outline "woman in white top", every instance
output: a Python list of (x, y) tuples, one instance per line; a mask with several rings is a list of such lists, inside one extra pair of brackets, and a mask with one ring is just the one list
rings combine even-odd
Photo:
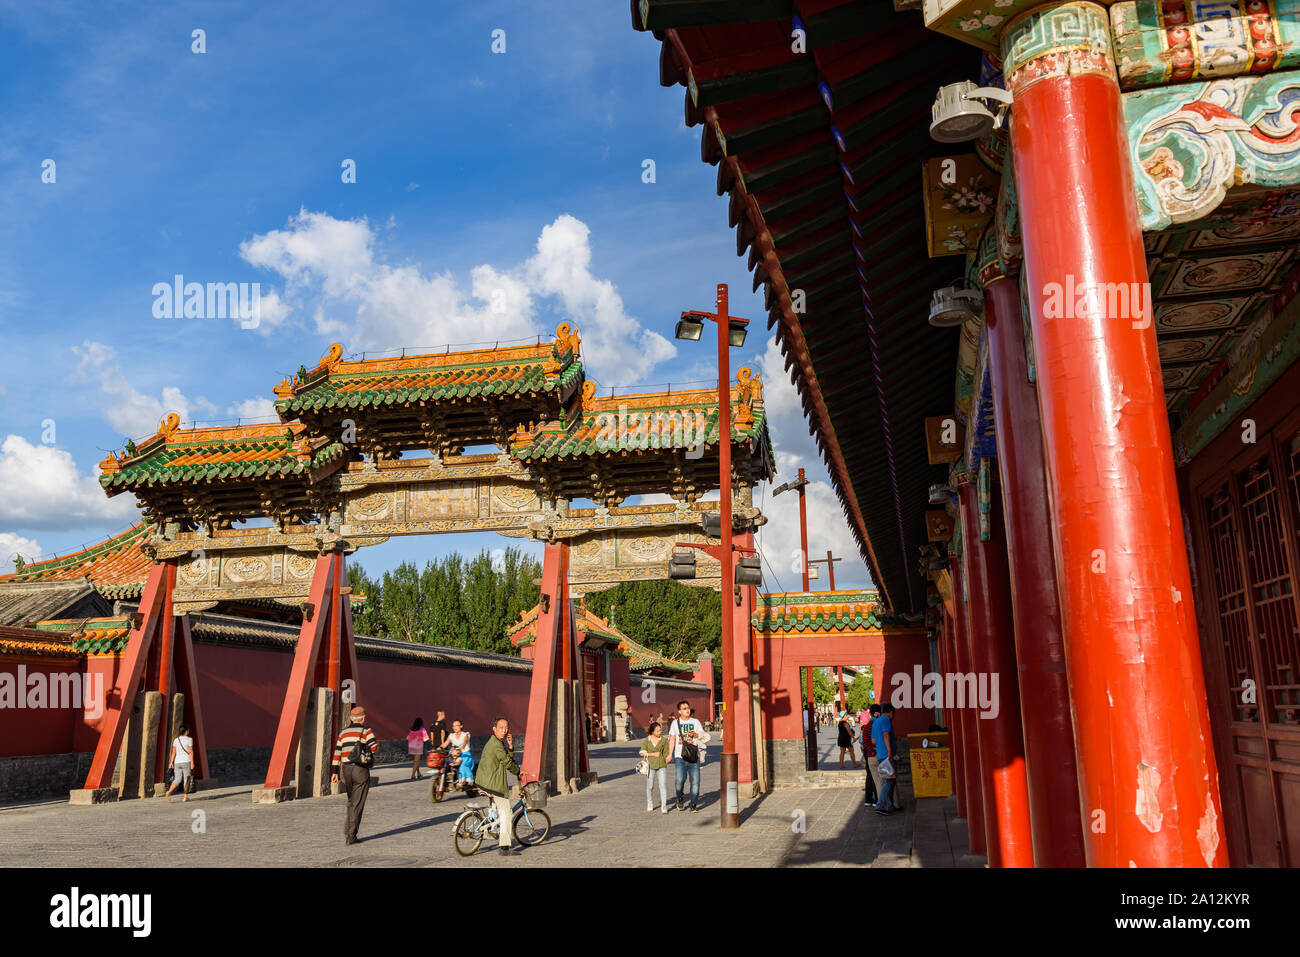
[(186, 726), (182, 725), (179, 730), (179, 735), (172, 743), (169, 765), (174, 771), (174, 779), (166, 794), (170, 803), (172, 794), (178, 786), (183, 787), (183, 800), (188, 803), (188, 795), (192, 788), (193, 779), (192, 772), (193, 741)]
[(453, 730), (448, 737), (448, 743), (453, 750), (453, 759), (458, 753), (460, 761), (457, 782), (457, 787), (461, 787), (466, 780), (473, 783), (475, 765), (471, 749), (471, 735), (463, 729), (462, 721), (456, 720), (452, 724)]

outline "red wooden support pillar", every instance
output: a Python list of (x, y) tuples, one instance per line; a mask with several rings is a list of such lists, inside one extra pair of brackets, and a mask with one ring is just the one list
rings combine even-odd
[[(954, 711), (961, 725), (963, 788), (967, 813), (968, 841), (972, 853), (981, 855), (987, 852), (980, 773), (980, 743), (976, 728), (977, 717), (975, 711), (969, 708), (959, 708)], [(956, 652), (954, 658), (957, 674), (968, 674), (972, 672), (971, 661), (969, 603), (966, 599), (964, 575), (962, 569), (963, 557), (956, 557), (950, 567), (954, 592), (955, 618), (954, 641)], [(967, 546), (963, 542), (963, 552)]]
[(317, 558), (308, 600), (310, 615), (305, 613), (296, 647), (286, 694), (277, 728), (264, 788), (270, 790), (287, 788), (292, 777), (293, 767), (307, 706), (307, 696), (318, 673), (322, 635), (332, 619), (331, 604), (337, 565), (334, 555), (326, 553)]
[[(587, 774), (590, 770), (588, 747), (588, 736), (582, 687), (583, 677), (582, 659), (578, 643), (575, 603), (571, 600), (566, 600), (566, 608), (567, 636), (564, 643), (572, 663), (568, 677), (574, 689), (576, 718), (578, 722), (576, 735), (577, 765), (579, 776)], [(599, 709), (600, 686), (598, 675), (595, 690)]]
[[(734, 590), (724, 581), (721, 597), (725, 612), (729, 607), (732, 615), (733, 659), (735, 670), (735, 681), (729, 693), (727, 708), (727, 722), (735, 721), (735, 744), (737, 756), (737, 780), (743, 792), (751, 793), (754, 780), (754, 743), (753, 712), (751, 696), (751, 675), (755, 673), (752, 630), (753, 586), (740, 586), (740, 603), (736, 603)], [(735, 536), (735, 545), (741, 549), (740, 555), (753, 555), (753, 535), (749, 531)]]
[[(576, 630), (568, 588), (569, 544), (564, 541), (546, 543), (544, 552), (541, 597), (542, 608), (539, 613), (526, 725), (523, 759), (521, 765), (525, 778), (535, 780), (551, 779), (561, 793), (568, 791), (568, 779), (586, 774), (589, 768), (580, 704), (575, 704), (558, 728), (551, 725), (556, 680), (566, 681), (576, 701), (580, 699), (581, 683), (576, 676), (577, 657)], [(563, 735), (563, 767), (548, 765), (548, 754), (559, 754), (547, 745)]]
[[(951, 746), (950, 750), (952, 758), (951, 778), (957, 805), (957, 816), (963, 819), (967, 818), (967, 809), (964, 785), (964, 772), (965, 764), (961, 717), (960, 713), (952, 708), (950, 703), (944, 710), (944, 724), (949, 729)], [(945, 611), (943, 617), (942, 646), (944, 650), (942, 670), (945, 677), (956, 672), (955, 620)]]
[(173, 610), (172, 592), (176, 582), (176, 567), (174, 562), (168, 562), (165, 566), (165, 585), (159, 625), (158, 637), (151, 650), (149, 671), (150, 675), (146, 689), (155, 688), (160, 692), (162, 699), (162, 710), (155, 738), (155, 761), (152, 782), (156, 784), (165, 780), (164, 771), (167, 766), (172, 737), (170, 733), (172, 724), (172, 680), (174, 647), (177, 628)]
[(1043, 463), (1042, 435), (1036, 388), (1029, 378), (1018, 286), (1012, 278), (996, 278), (985, 284), (985, 324), (992, 383), (1005, 532), (1011, 571), (1011, 591), (1035, 864), (1040, 867), (1081, 867), (1086, 864), (1081, 815), (1064, 641), (1061, 627), (1047, 481)]
[(211, 777), (206, 752), (207, 741), (198, 684), (198, 673), (195, 663), (189, 615), (183, 615), (177, 623), (181, 643), (174, 657), (176, 673), (177, 690), (184, 695), (184, 723), (190, 728), (190, 736), (193, 741), (194, 764), (193, 769), (196, 779), (206, 779)]
[(121, 668), (106, 696), (104, 721), (83, 789), (71, 792), (73, 802), (113, 799), (111, 795), (92, 793), (111, 789), (112, 778), (136, 696), (142, 691), (160, 691), (164, 706), (156, 741), (153, 784), (162, 780), (170, 747), (170, 712), (174, 670), (176, 678), (175, 688), (185, 695), (185, 720), (194, 741), (195, 777), (209, 778), (205, 734), (188, 616), (173, 617), (171, 594), (176, 582), (176, 560), (169, 560), (152, 565), (138, 608), (139, 619), (129, 634)]
[(1034, 865), (1018, 686), (1018, 675), (1011, 611), (1010, 583), (999, 503), (990, 502), (990, 541), (981, 541), (978, 490), (974, 484), (964, 484), (960, 490), (966, 582), (969, 599), (972, 659), (970, 667), (976, 678), (976, 687), (986, 687), (990, 698), (964, 704), (974, 717), (980, 744), (980, 775), (989, 863), (990, 867), (1030, 867)]
[(139, 620), (129, 633), (122, 664), (112, 688), (106, 694), (104, 721), (83, 789), (88, 792), (109, 788), (135, 698), (145, 677), (150, 652), (161, 625), (161, 613), (168, 588), (168, 570), (172, 563), (155, 563), (151, 568), (138, 607)]
[[(1006, 88), (1012, 93), (1011, 134), (1043, 425), (1062, 615), (1073, 703), (1088, 865), (1128, 867), (1227, 866), (1222, 815), (1174, 466), (1130, 156), (1106, 10), (1096, 4), (1073, 2), (1031, 8), (1008, 24), (1001, 39)], [(1107, 292), (1127, 290), (1127, 303)]]
[(840, 709), (847, 710), (847, 706), (843, 678), (843, 666), (837, 666), (836, 670), (837, 674)]

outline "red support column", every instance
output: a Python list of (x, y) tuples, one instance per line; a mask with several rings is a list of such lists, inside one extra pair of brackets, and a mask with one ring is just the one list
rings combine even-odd
[(980, 540), (980, 505), (976, 486), (968, 483), (960, 488), (966, 580), (969, 597), (973, 682), (967, 682), (967, 694), (983, 685), (990, 695), (975, 702), (967, 700), (964, 707), (974, 715), (980, 747), (980, 774), (989, 862), (990, 867), (1033, 867), (1033, 856), (1024, 752), (1006, 551), (998, 502), (991, 502), (990, 541)]
[[(740, 587), (741, 602), (736, 605), (733, 590), (724, 582), (722, 597), (724, 615), (730, 610), (734, 645), (733, 656), (735, 680), (731, 697), (728, 704), (728, 725), (734, 720), (737, 761), (737, 783), (750, 785), (754, 780), (754, 736), (750, 677), (754, 670), (752, 631), (753, 587)], [(736, 545), (744, 550), (740, 554), (753, 554), (753, 533), (746, 532), (736, 536)]]
[(339, 715), (342, 705), (340, 698), (341, 682), (340, 678), (344, 619), (343, 606), (348, 600), (342, 593), (346, 583), (344, 576), (344, 556), (342, 550), (334, 553), (334, 568), (331, 595), (330, 635), (326, 665), (326, 684), (334, 693), (334, 719), (331, 725), (331, 734), (337, 734), (340, 729)]
[(1011, 134), (1037, 367), (1064, 632), (1074, 704), (1087, 859), (1089, 866), (1227, 866), (1222, 815), (1174, 466), (1130, 156), (1105, 8), (1073, 2), (1033, 8), (1010, 22), (1001, 38), (1006, 87), (1013, 95)]
[[(967, 819), (967, 809), (964, 785), (964, 772), (965, 764), (961, 717), (960, 713), (949, 706), (944, 708), (944, 722), (950, 733), (952, 764), (951, 770), (953, 787), (957, 803), (957, 817)], [(958, 670), (954, 660), (956, 651), (955, 640), (955, 620), (945, 612), (942, 632), (944, 652), (942, 671), (946, 675), (954, 673)]]
[[(956, 708), (955, 721), (960, 721), (963, 750), (962, 761), (963, 778), (961, 784), (964, 792), (969, 845), (972, 853), (982, 855), (987, 853), (981, 781), (979, 772), (980, 764), (979, 738), (976, 729), (977, 715), (971, 708)], [(956, 651), (954, 657), (957, 674), (968, 674), (972, 671), (971, 660), (969, 610), (965, 595), (964, 576), (962, 570), (962, 558), (958, 557), (952, 562), (950, 570), (952, 578), (956, 614), (954, 635)]]
[(264, 787), (268, 789), (287, 788), (293, 775), (293, 767), (307, 706), (307, 696), (317, 671), (320, 646), (323, 634), (331, 618), (330, 600), (336, 566), (333, 555), (324, 554), (317, 557), (309, 598), (311, 617), (302, 624), (295, 651), (285, 698), (278, 724)]
[(155, 686), (162, 696), (162, 711), (155, 739), (155, 763), (153, 780), (155, 784), (163, 782), (171, 744), (173, 653), (177, 628), (173, 613), (172, 591), (175, 587), (176, 567), (174, 563), (167, 563), (159, 636), (154, 649), (157, 671), (153, 678)]
[(144, 678), (150, 650), (160, 627), (161, 612), (167, 587), (167, 563), (158, 563), (151, 567), (138, 608), (139, 620), (129, 634), (121, 668), (112, 689), (106, 693), (105, 712), (100, 734), (84, 786), (84, 790), (96, 790), (110, 787), (126, 726), (138, 691)]
[[(562, 659), (575, 657), (573, 630), (569, 622), (570, 613), (568, 583), (569, 546), (566, 541), (548, 542), (544, 550), (541, 596), (542, 609), (538, 615), (533, 668), (525, 729), (524, 755), (521, 764), (525, 779), (544, 780), (544, 763), (548, 734), (567, 734), (565, 754), (578, 763), (584, 737), (570, 720), (564, 728), (550, 728), (551, 703), (556, 680), (561, 677)], [(559, 780), (553, 782), (562, 792), (568, 783)]]
[(1082, 867), (1086, 863), (1081, 815), (1064, 641), (1061, 627), (1047, 481), (1043, 465), (1042, 435), (1036, 388), (1029, 380), (1018, 285), (1012, 278), (996, 278), (985, 284), (985, 325), (992, 382), (1005, 531), (1011, 571), (1011, 591), (1035, 864), (1040, 867)]
[(195, 662), (189, 615), (183, 615), (177, 623), (180, 640), (179, 652), (175, 655), (176, 683), (177, 690), (185, 696), (185, 722), (190, 729), (193, 744), (194, 764), (193, 769), (196, 779), (206, 779), (210, 777), (208, 761), (206, 751), (207, 741), (198, 684), (198, 674)]

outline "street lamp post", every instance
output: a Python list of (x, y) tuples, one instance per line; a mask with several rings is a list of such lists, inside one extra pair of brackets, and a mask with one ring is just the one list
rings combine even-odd
[[(774, 496), (790, 490), (797, 490), (799, 499), (802, 589), (805, 594), (810, 591), (805, 490), (808, 483), (805, 474), (805, 469), (800, 467), (795, 481), (782, 484), (772, 491)], [(817, 770), (818, 761), (817, 736), (817, 720), (815, 709), (813, 667), (804, 668), (806, 687), (806, 697), (805, 710), (807, 722), (805, 730), (806, 766), (809, 771)]]
[(739, 829), (738, 758), (736, 736), (738, 699), (734, 639), (733, 606), (735, 586), (732, 517), (731, 434), (729, 348), (743, 346), (748, 320), (729, 316), (728, 284), (718, 284), (716, 288), (716, 314), (699, 311), (684, 312), (677, 324), (676, 337), (680, 339), (700, 340), (704, 320), (714, 321), (718, 329), (719, 401), (719, 467), (721, 542), (717, 555), (721, 563), (722, 600), (721, 629), (724, 700), (728, 713), (724, 717), (723, 750), (720, 761), (721, 793), (721, 826), (725, 829)]

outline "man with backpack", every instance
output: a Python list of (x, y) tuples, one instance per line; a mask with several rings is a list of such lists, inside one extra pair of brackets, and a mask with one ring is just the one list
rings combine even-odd
[(699, 809), (700, 773), (700, 748), (710, 740), (710, 735), (706, 733), (701, 722), (692, 717), (692, 710), (686, 700), (678, 701), (677, 710), (678, 716), (673, 720), (669, 732), (670, 762), (676, 762), (675, 781), (677, 811), (685, 811), (684, 788), (689, 776), (691, 801), (690, 810), (696, 813)]
[(350, 845), (358, 842), (357, 833), (366, 801), (370, 784), (370, 773), (378, 743), (372, 730), (365, 725), (366, 711), (360, 706), (354, 706), (350, 712), (350, 722), (338, 735), (333, 753), (331, 783), (338, 783), (341, 776), (348, 799), (348, 808), (345, 826), (345, 844)]

